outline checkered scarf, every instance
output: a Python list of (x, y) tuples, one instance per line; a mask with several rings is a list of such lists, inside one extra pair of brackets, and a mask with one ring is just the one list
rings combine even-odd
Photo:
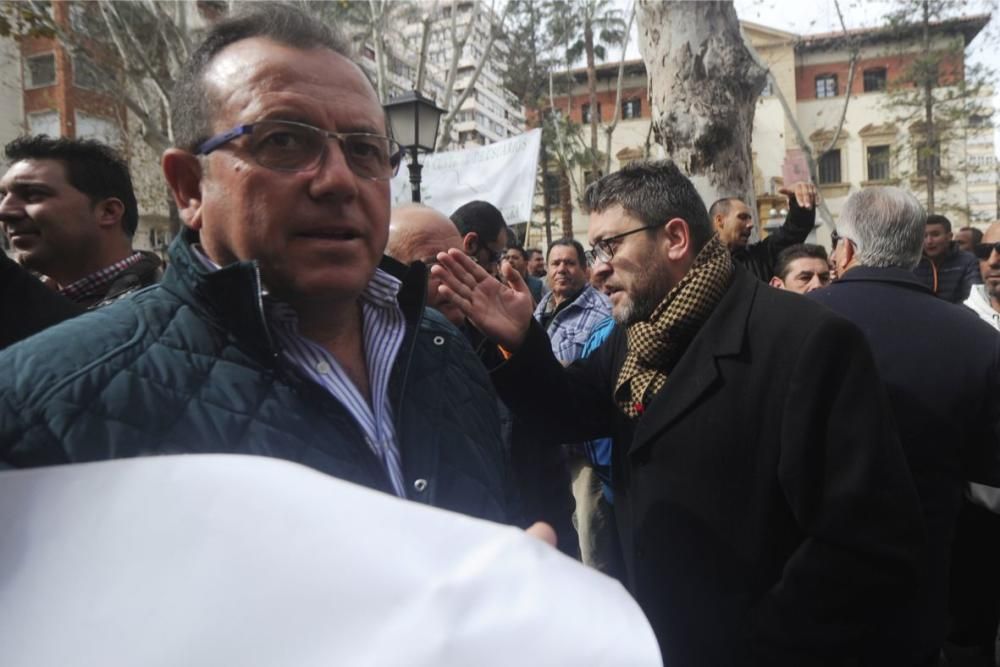
[(702, 248), (689, 271), (656, 308), (647, 320), (631, 324), (627, 331), (627, 356), (617, 378), (615, 397), (622, 410), (632, 418), (640, 417), (647, 403), (664, 387), (668, 374), (720, 300), (730, 284), (734, 268), (728, 248), (715, 236)]

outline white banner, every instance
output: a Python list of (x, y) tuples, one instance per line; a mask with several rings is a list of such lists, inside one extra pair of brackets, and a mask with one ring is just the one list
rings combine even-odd
[(257, 456), (189, 455), (148, 457), (0, 473), (0, 663), (5, 667), (211, 667), (446, 666), (573, 665), (658, 667), (661, 663), (654, 634), (637, 604), (618, 583), (519, 530), (433, 508), (341, 481), (297, 464)]
[[(486, 201), (499, 208), (508, 224), (527, 222), (531, 217), (541, 136), (541, 129), (535, 129), (512, 138), (482, 147), (420, 156), (420, 162), (423, 166), (420, 187), (422, 203), (448, 215), (464, 204), (474, 200)], [(391, 183), (393, 207), (412, 202), (408, 166), (404, 163)]]

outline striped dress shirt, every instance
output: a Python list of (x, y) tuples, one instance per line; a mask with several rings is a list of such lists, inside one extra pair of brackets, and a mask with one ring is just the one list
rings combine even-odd
[[(267, 323), (279, 342), (281, 361), (321, 387), (343, 405), (356, 422), (367, 444), (382, 463), (396, 495), (405, 498), (405, 487), (389, 389), (389, 379), (405, 334), (405, 318), (396, 300), (402, 281), (378, 268), (361, 297), (364, 350), (371, 394), (371, 403), (364, 397), (332, 354), (313, 341), (301, 335), (298, 330), (298, 316), (290, 306), (269, 297), (263, 285), (261, 290)], [(194, 246), (195, 255), (211, 270), (222, 268), (207, 257), (199, 246)]]

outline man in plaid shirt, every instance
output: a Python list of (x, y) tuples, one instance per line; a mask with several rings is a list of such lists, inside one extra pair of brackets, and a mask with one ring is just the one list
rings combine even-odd
[(39, 135), (18, 138), (5, 146), (5, 156), (10, 162), (10, 168), (0, 181), (0, 219), (19, 263), (40, 276), (69, 300), (87, 308), (96, 307), (134, 290), (157, 282), (162, 272), (160, 259), (154, 253), (133, 251), (132, 240), (138, 221), (138, 208), (127, 165), (110, 147), (93, 140), (56, 138)]

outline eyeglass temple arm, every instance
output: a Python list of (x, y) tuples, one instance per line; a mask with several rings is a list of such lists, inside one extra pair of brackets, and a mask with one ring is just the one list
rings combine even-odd
[(205, 155), (213, 151), (220, 146), (238, 137), (252, 132), (252, 125), (241, 125), (216, 136), (206, 141), (198, 147), (198, 155)]

